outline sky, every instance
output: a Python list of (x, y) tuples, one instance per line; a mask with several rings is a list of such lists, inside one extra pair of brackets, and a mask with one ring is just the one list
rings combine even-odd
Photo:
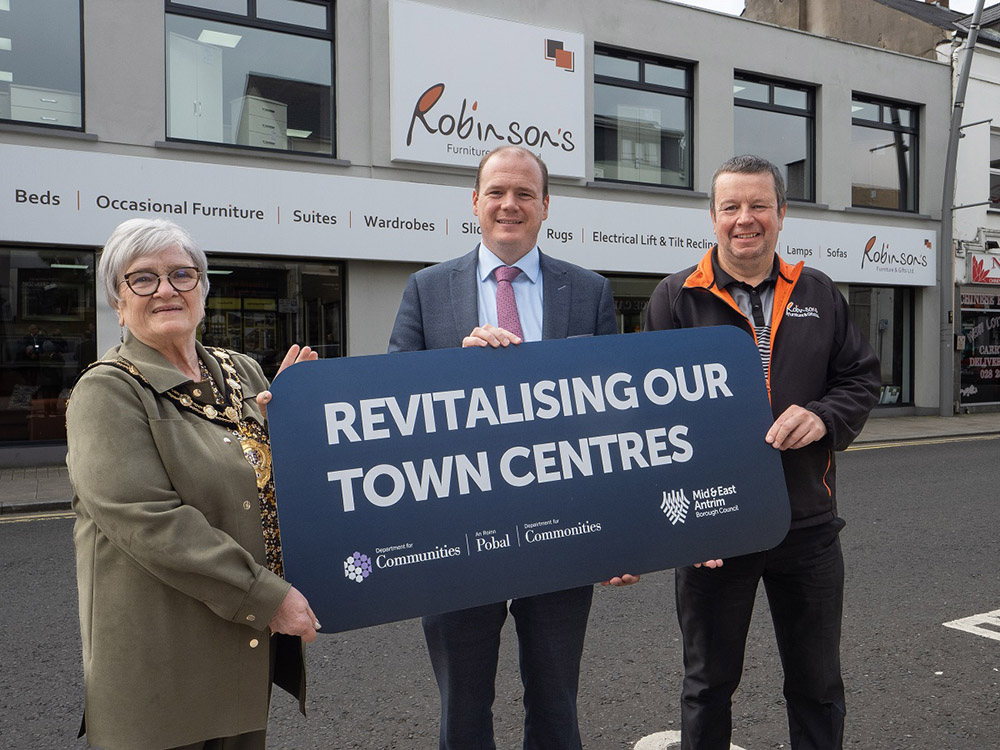
[[(743, 0), (672, 0), (685, 4), (731, 14), (738, 15), (742, 12), (744, 5)], [(974, 12), (976, 0), (951, 0), (949, 5), (950, 9), (963, 13), (970, 14)], [(991, 7), (997, 0), (986, 0), (985, 7)]]

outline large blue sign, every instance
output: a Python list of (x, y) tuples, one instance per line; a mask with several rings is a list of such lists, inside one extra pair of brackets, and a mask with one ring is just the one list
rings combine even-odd
[(723, 327), (525, 343), (503, 349), (452, 349), (306, 362), (286, 370), (274, 381), (269, 416), (284, 561), (288, 579), (306, 595), (326, 631), (339, 631), (593, 583), (626, 573), (637, 574), (772, 548), (787, 532), (790, 514), (779, 453), (763, 441), (772, 420), (758, 353), (750, 336), (734, 327)]

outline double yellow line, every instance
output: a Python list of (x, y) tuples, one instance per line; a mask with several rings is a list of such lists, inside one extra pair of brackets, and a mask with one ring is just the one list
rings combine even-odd
[(966, 442), (978, 440), (993, 440), (1000, 439), (1000, 435), (991, 435), (984, 435), (954, 436), (948, 437), (919, 439), (898, 441), (883, 443), (860, 444), (849, 447), (847, 451), (854, 451), (917, 446), (922, 445), (947, 444), (947, 443)]
[(24, 514), (12, 515), (8, 517), (0, 516), (0, 524), (7, 524), (51, 520), (57, 520), (74, 518), (74, 513), (70, 511), (56, 511), (54, 512), (47, 512)]

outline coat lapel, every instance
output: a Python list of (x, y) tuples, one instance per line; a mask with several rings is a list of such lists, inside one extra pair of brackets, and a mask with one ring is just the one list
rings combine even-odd
[(479, 248), (478, 244), (473, 251), (462, 258), (460, 263), (453, 268), (450, 277), (450, 296), (455, 326), (459, 336), (459, 342), (479, 325), (477, 282), (476, 276), (478, 263), (478, 252)]
[(543, 280), (543, 339), (557, 339), (566, 337), (569, 330), (571, 291), (571, 281), (569, 273), (563, 268), (554, 265), (546, 255), (540, 252), (540, 264)]

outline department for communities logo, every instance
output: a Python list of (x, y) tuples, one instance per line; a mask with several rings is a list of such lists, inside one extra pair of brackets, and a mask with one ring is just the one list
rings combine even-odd
[(554, 61), (556, 67), (561, 68), (569, 72), (575, 72), (575, 58), (573, 52), (564, 48), (564, 43), (561, 41), (545, 39), (545, 59)]
[(664, 490), (660, 508), (672, 525), (685, 522), (690, 502), (683, 490), (672, 490), (669, 494)]
[(820, 318), (819, 309), (813, 306), (801, 307), (790, 301), (786, 307), (786, 315), (790, 317), (796, 317), (800, 318), (807, 317), (811, 317)]
[(344, 561), (344, 573), (345, 577), (360, 584), (372, 573), (372, 564), (371, 560), (368, 556), (356, 551)]

